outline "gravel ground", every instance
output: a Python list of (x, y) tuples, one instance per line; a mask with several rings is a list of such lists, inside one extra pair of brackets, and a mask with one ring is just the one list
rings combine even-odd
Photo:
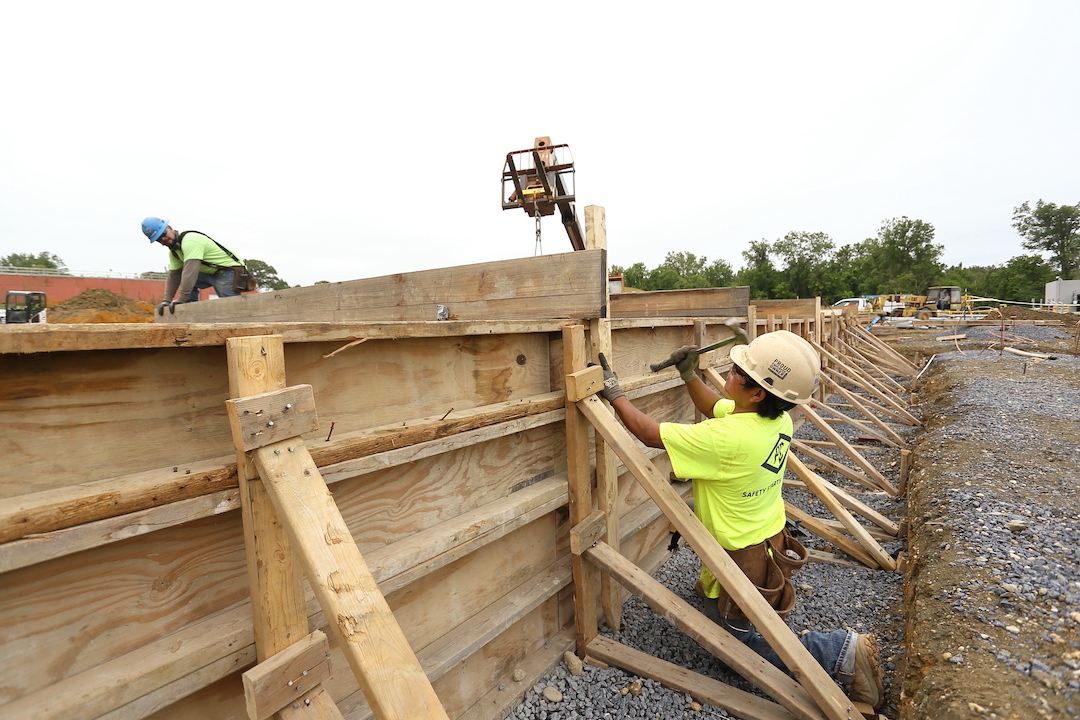
[[(940, 352), (921, 379), (915, 414), (924, 418), (925, 428), (896, 428), (914, 447), (909, 498), (892, 498), (882, 493), (865, 493), (859, 498), (895, 521), (910, 517), (910, 568), (906, 574), (823, 563), (809, 564), (794, 577), (800, 600), (787, 622), (794, 631), (845, 628), (878, 634), (886, 675), (886, 704), (880, 712), (890, 720), (944, 720), (980, 718), (1080, 718), (1080, 518), (1076, 496), (1080, 481), (1080, 358), (1070, 355), (1074, 336), (1069, 329), (1020, 325), (1007, 328), (1006, 346), (1052, 353), (1055, 359), (1042, 361), (987, 349), (1000, 341), (1000, 327), (949, 327), (941, 335), (966, 334), (962, 352)], [(645, 679), (635, 688), (636, 678), (617, 669), (586, 666), (578, 677), (561, 665), (538, 682), (509, 717), (518, 720), (590, 718), (729, 718), (733, 716)], [(624, 606), (624, 627), (614, 633), (602, 627), (600, 632), (626, 644), (747, 691), (757, 691), (637, 599), (631, 597)], [(692, 587), (700, 565), (693, 551), (683, 545), (654, 575), (681, 598), (701, 609)], [(863, 453), (895, 484), (899, 481), (895, 449)], [(824, 508), (805, 492), (787, 489), (786, 498), (822, 518)], [(810, 465), (830, 481), (856, 493), (862, 489)], [(809, 440), (822, 437), (807, 423), (795, 435)], [(892, 555), (906, 548), (900, 540), (883, 545)], [(558, 689), (563, 699), (556, 702), (543, 697), (547, 688)], [(853, 429), (837, 426), (848, 441), (855, 440)], [(810, 548), (824, 545), (813, 536), (803, 540)]]
[[(905, 678), (902, 718), (1071, 718), (1080, 715), (1080, 527), (1077, 504), (1080, 468), (1076, 447), (1080, 432), (1080, 358), (1062, 352), (1046, 362), (992, 351), (938, 354), (920, 396), (930, 421), (917, 447), (910, 497), (913, 566), (907, 582), (907, 632), (910, 649)], [(1044, 343), (1072, 335), (1049, 327), (1018, 326), (1008, 332)]]

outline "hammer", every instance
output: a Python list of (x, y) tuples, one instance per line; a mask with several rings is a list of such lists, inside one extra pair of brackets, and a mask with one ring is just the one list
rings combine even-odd
[[(704, 353), (733, 343), (748, 344), (748, 339), (744, 330), (740, 327), (737, 319), (732, 318), (727, 321), (726, 326), (734, 333), (733, 337), (712, 344), (701, 348), (696, 351), (699, 355)], [(654, 372), (658, 372), (675, 364), (670, 358), (650, 365), (650, 369)]]

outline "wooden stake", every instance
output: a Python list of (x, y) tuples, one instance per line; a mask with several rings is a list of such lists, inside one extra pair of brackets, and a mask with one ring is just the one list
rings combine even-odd
[[(295, 561), (287, 531), (280, 524), (264, 485), (245, 453), (243, 434), (234, 434), (242, 507), (242, 515), (257, 655), (261, 663), (309, 634), (302, 574)], [(231, 337), (226, 343), (231, 398), (242, 398), (285, 388), (285, 369), (282, 336)]]
[[(598, 508), (605, 514), (607, 543), (618, 550), (620, 546), (620, 534), (619, 525), (621, 513), (619, 505), (617, 457), (598, 434), (595, 439), (597, 502)], [(598, 354), (603, 352), (608, 360), (614, 364), (610, 322), (611, 311), (610, 283), (604, 282), (601, 292), (602, 317), (590, 320), (589, 333), (592, 362), (599, 363)], [(589, 205), (585, 209), (586, 249), (603, 249), (603, 269), (605, 279), (608, 273), (607, 256), (606, 215), (603, 207)], [(605, 575), (601, 575), (600, 597), (606, 624), (613, 630), (617, 630), (622, 626), (621, 611), (624, 595), (622, 588)]]
[(899, 484), (899, 492), (902, 494), (906, 492), (910, 470), (911, 454), (911, 450), (901, 450), (900, 459)]
[[(577, 403), (567, 399), (566, 413), (567, 465), (570, 526), (574, 527), (585, 521), (592, 511), (590, 454), (589, 447), (589, 425), (578, 409), (584, 402), (593, 401), (603, 404), (594, 394)], [(574, 599), (575, 619), (575, 631), (578, 655), (584, 655), (588, 643), (598, 634), (598, 623), (596, 614), (598, 575), (596, 568), (579, 555), (572, 555), (572, 564), (575, 587)], [(584, 329), (583, 325), (568, 325), (563, 329), (563, 356), (564, 374), (569, 375), (586, 366), (586, 353)]]

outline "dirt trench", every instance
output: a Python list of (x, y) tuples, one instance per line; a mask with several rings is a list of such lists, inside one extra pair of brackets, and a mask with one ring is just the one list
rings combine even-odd
[[(987, 347), (986, 342), (958, 344), (935, 341), (943, 330), (908, 330), (884, 339), (909, 359), (925, 361), (937, 353), (962, 350), (963, 357), (945, 356), (930, 366), (919, 381), (915, 407), (926, 425), (914, 443), (908, 498), (910, 564), (904, 584), (905, 657), (894, 684), (900, 686), (899, 720), (1080, 718), (1080, 615), (1072, 589), (1080, 587), (1080, 553), (1072, 541), (1080, 537), (1077, 495), (1080, 490), (1080, 455), (1075, 451), (1080, 434), (1080, 416), (1051, 417), (1037, 398), (1066, 402), (1080, 397), (1080, 366), (1074, 354), (1076, 316), (1066, 316), (1072, 338), (1024, 346), (1025, 350), (1052, 355), (1060, 361), (1019, 358)], [(1026, 587), (1020, 579), (1035, 565), (1043, 577), (1064, 577), (1067, 594), (1038, 585)], [(1005, 308), (1007, 318), (1062, 321), (1061, 315)], [(1000, 395), (971, 393), (971, 386), (1001, 388)], [(1026, 387), (1036, 401), (1016, 397)]]

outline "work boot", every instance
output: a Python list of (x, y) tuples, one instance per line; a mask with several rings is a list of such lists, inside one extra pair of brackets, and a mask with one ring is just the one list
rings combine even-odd
[(854, 678), (848, 692), (850, 699), (859, 702), (864, 702), (876, 709), (880, 707), (884, 699), (883, 672), (880, 662), (880, 653), (876, 639), (873, 635), (865, 634), (859, 634), (856, 643), (856, 650), (853, 674)]

